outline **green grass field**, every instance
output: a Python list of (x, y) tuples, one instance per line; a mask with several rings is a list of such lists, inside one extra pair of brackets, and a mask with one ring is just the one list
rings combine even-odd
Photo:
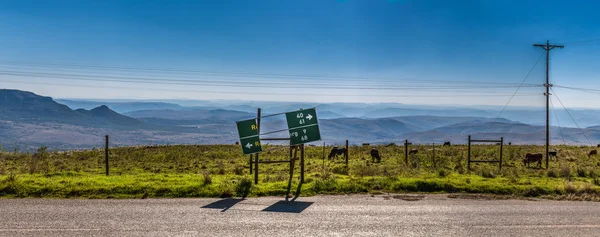
[[(336, 160), (324, 160), (331, 147), (306, 147), (306, 182), (303, 186), (302, 195), (364, 193), (478, 193), (508, 195), (519, 197), (544, 197), (560, 199), (600, 200), (600, 156), (588, 158), (587, 153), (594, 148), (588, 147), (560, 146), (552, 147), (558, 151), (558, 161), (550, 161), (550, 170), (524, 167), (522, 160), (526, 153), (543, 153), (544, 146), (504, 146), (503, 167), (499, 172), (497, 164), (480, 163), (472, 164), (472, 171), (467, 170), (467, 146), (436, 147), (434, 155), (431, 146), (411, 146), (411, 149), (419, 149), (419, 154), (409, 157), (409, 164), (405, 164), (404, 147), (377, 146), (383, 158), (382, 163), (372, 163), (368, 148), (356, 146), (350, 148), (350, 162), (347, 168), (341, 156)], [(239, 196), (253, 178), (249, 173), (249, 157), (241, 155), (241, 147), (232, 145), (195, 146), (125, 147), (110, 149), (110, 176), (105, 176), (104, 153), (102, 149), (64, 152), (48, 152), (41, 148), (35, 154), (8, 152), (0, 153), (0, 197), (8, 198), (37, 197), (60, 198), (118, 198), (165, 197), (224, 197)], [(289, 174), (289, 163), (277, 164), (260, 164), (260, 183), (250, 188), (249, 196), (285, 196)], [(265, 145), (261, 160), (289, 160), (289, 147)], [(499, 156), (499, 146), (472, 146), (473, 159), (481, 160)], [(299, 166), (296, 162), (293, 191), (298, 184)]]

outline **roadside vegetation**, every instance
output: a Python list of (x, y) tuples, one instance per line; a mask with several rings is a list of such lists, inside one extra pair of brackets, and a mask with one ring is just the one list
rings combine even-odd
[[(286, 195), (289, 164), (260, 164), (259, 185), (253, 185), (253, 175), (249, 174), (249, 156), (242, 156), (240, 146), (230, 145), (180, 145), (151, 147), (123, 147), (110, 149), (110, 176), (105, 176), (104, 149), (60, 152), (49, 152), (44, 146), (34, 153), (4, 152), (0, 153), (0, 197), (9, 198), (40, 197), (57, 198), (128, 198), (282, 196)], [(409, 157), (408, 164), (405, 164), (404, 146), (376, 146), (382, 157), (382, 163), (372, 163), (369, 151), (372, 147), (352, 146), (349, 151), (350, 161), (347, 168), (342, 155), (333, 160), (326, 159), (331, 147), (306, 147), (306, 182), (301, 195), (369, 193), (373, 194), (394, 193), (476, 193), (506, 195), (521, 197), (542, 197), (558, 199), (600, 200), (600, 156), (586, 156), (593, 147), (558, 146), (552, 147), (558, 151), (558, 161), (552, 159), (549, 169), (538, 168), (531, 164), (531, 168), (525, 167), (522, 161), (526, 153), (543, 153), (544, 146), (505, 146), (502, 170), (496, 164), (484, 163), (473, 163), (471, 172), (467, 168), (467, 146), (437, 146), (434, 154), (431, 145), (414, 145), (410, 149), (418, 149), (419, 153)], [(265, 145), (261, 160), (280, 160), (289, 159), (289, 147)], [(472, 157), (477, 160), (497, 158), (499, 154), (499, 146), (478, 145), (472, 147)], [(299, 166), (296, 162), (293, 191), (298, 184)]]

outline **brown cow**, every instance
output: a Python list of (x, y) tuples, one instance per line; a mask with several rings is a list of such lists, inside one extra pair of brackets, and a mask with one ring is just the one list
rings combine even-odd
[(588, 155), (589, 158), (594, 155), (594, 156), (598, 154), (598, 151), (596, 150), (591, 150)]
[(418, 152), (418, 150), (417, 149), (414, 149), (410, 150), (408, 154), (411, 155), (419, 153)]
[(538, 167), (541, 167), (542, 165), (542, 163), (543, 155), (539, 153), (534, 154), (528, 153), (527, 153), (525, 158), (523, 159), (524, 165), (525, 166), (529, 167), (529, 164), (533, 162), (537, 162), (538, 163)]

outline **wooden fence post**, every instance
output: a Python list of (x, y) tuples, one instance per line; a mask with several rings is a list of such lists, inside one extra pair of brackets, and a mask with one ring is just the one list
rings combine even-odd
[(106, 135), (105, 138), (105, 162), (106, 176), (109, 176), (109, 135)]
[(405, 148), (405, 164), (408, 165), (408, 154), (409, 156), (408, 151), (409, 153), (408, 148), (408, 140), (406, 139), (404, 144)]
[(345, 163), (346, 167), (348, 167), (349, 161), (349, 142), (347, 139), (345, 145), (346, 146), (345, 159)]
[(468, 170), (471, 170), (470, 166), (471, 158), (471, 135), (469, 135), (468, 138)]

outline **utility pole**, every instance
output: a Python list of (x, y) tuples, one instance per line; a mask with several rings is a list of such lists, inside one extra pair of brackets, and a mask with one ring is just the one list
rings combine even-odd
[(551, 86), (553, 85), (549, 83), (549, 51), (555, 48), (564, 48), (564, 46), (560, 45), (550, 45), (548, 39), (546, 44), (536, 44), (532, 45), (535, 47), (539, 47), (543, 48), (546, 52), (546, 82), (544, 85), (546, 88), (546, 94), (545, 92), (546, 100), (546, 154), (545, 152), (546, 160), (546, 169), (550, 168), (549, 167), (549, 141), (550, 137), (549, 130), (550, 126), (549, 125), (549, 107), (550, 95), (549, 91)]

